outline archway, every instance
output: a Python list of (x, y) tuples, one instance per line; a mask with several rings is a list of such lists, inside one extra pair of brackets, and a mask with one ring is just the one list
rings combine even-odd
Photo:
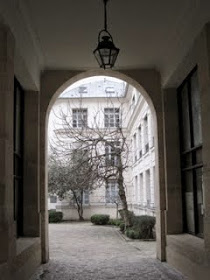
[(141, 93), (149, 105), (154, 122), (155, 148), (156, 159), (155, 162), (157, 172), (156, 173), (156, 192), (155, 196), (156, 202), (156, 215), (157, 221), (156, 225), (157, 243), (157, 256), (161, 261), (165, 260), (165, 212), (166, 208), (165, 195), (164, 170), (164, 156), (163, 133), (163, 113), (161, 97), (160, 75), (154, 70), (137, 70), (127, 71), (123, 73), (110, 70), (107, 71), (101, 70), (95, 71), (80, 72), (64, 71), (49, 71), (45, 72), (42, 78), (42, 87), (40, 104), (41, 112), (40, 117), (41, 127), (40, 164), (41, 168), (40, 173), (41, 201), (41, 231), (42, 253), (42, 259), (44, 263), (49, 259), (48, 246), (48, 229), (47, 224), (48, 220), (47, 201), (47, 170), (46, 166), (47, 146), (47, 128), (49, 113), (56, 98), (69, 86), (82, 79), (95, 76), (108, 76), (120, 79), (131, 85)]

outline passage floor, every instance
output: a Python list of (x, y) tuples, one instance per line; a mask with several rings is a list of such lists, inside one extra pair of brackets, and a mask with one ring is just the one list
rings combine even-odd
[(105, 226), (95, 226), (90, 223), (64, 223), (60, 224), (49, 224), (50, 244), (50, 262), (40, 267), (30, 280), (37, 280), (41, 279), (52, 280), (103, 280), (108, 279), (131, 280), (179, 280), (186, 279), (179, 273), (166, 264), (162, 263), (155, 259), (155, 242), (135, 241), (126, 241), (121, 235), (116, 228)]

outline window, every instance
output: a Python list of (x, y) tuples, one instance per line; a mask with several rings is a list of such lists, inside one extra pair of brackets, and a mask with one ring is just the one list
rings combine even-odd
[(135, 107), (136, 101), (135, 94), (133, 94), (131, 106), (133, 110)]
[(149, 150), (149, 143), (148, 128), (148, 116), (146, 115), (144, 119), (144, 140), (145, 148), (145, 152), (146, 154)]
[(135, 195), (134, 202), (135, 200), (137, 204), (138, 200), (138, 176), (135, 176)]
[[(81, 164), (82, 161), (85, 164), (82, 166), (85, 166), (86, 160), (87, 162), (89, 152), (88, 149), (84, 149), (80, 148), (81, 149), (72, 149), (71, 152), (71, 162), (76, 165)], [(79, 142), (76, 143), (79, 144)]]
[(107, 183), (106, 188), (106, 193), (105, 197), (106, 199), (106, 203), (115, 203), (119, 201), (119, 193), (118, 184), (115, 180), (111, 180)]
[(89, 190), (87, 189), (88, 190), (84, 190), (83, 193), (83, 204), (89, 204)]
[(88, 93), (87, 87), (85, 86), (80, 86), (79, 89), (79, 93), (82, 94), (84, 93)]
[(73, 121), (73, 127), (78, 128), (87, 127), (87, 109), (72, 109)]
[(141, 124), (138, 129), (138, 139), (139, 137), (138, 142), (139, 148), (138, 146), (139, 150), (139, 158), (143, 157), (142, 156), (142, 131)]
[(151, 148), (154, 147), (155, 143), (155, 140), (153, 135), (152, 138)]
[(114, 87), (106, 87), (105, 92), (108, 93), (115, 93), (115, 91)]
[(136, 132), (133, 137), (134, 149), (134, 162), (138, 161), (137, 160), (137, 141)]
[(120, 150), (120, 142), (118, 141), (110, 141), (105, 143), (105, 158), (106, 166), (117, 166), (119, 162)]
[(23, 116), (24, 110), (24, 92), (18, 81), (15, 78), (14, 85), (14, 218), (17, 223), (17, 236), (23, 236), (23, 130), (24, 114)]
[(113, 128), (115, 127), (119, 127), (120, 123), (120, 117), (119, 119), (120, 115), (119, 117), (120, 109), (118, 108), (105, 108), (104, 111), (104, 126), (107, 127)]
[(139, 196), (140, 204), (143, 205), (143, 197), (144, 193), (143, 186), (143, 174), (142, 172), (139, 176), (139, 180), (140, 186)]
[(155, 208), (155, 200), (154, 195), (156, 186), (155, 171), (155, 165), (152, 169), (153, 174), (152, 177), (153, 181), (151, 191), (151, 207), (154, 208)]
[(50, 195), (50, 203), (57, 203), (57, 196), (55, 195)]
[(150, 170), (148, 170), (150, 169), (146, 170), (146, 197), (147, 207), (150, 208), (151, 200), (151, 191), (150, 176)]
[(180, 134), (180, 144), (181, 162), (182, 178), (183, 200), (184, 227), (184, 231), (199, 236), (203, 237), (203, 177), (202, 148), (201, 116), (200, 97), (200, 92), (197, 73), (197, 68), (195, 68), (189, 75), (178, 89), (178, 104), (179, 112)]

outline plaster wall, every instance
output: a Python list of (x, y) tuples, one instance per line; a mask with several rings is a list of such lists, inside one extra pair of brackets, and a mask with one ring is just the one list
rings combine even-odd
[[(31, 174), (36, 176), (39, 169), (39, 164), (36, 155), (38, 148), (38, 122), (33, 122), (33, 118), (37, 120), (38, 116), (39, 106), (36, 106), (37, 102), (29, 102), (29, 92), (26, 99), (27, 109), (24, 114), (24, 118), (33, 123), (34, 132), (33, 139), (30, 139), (31, 135), (26, 128), (25, 141), (25, 155), (29, 159), (24, 162), (27, 174), (25, 178), (27, 180), (23, 183), (25, 190), (25, 195), (27, 195), (27, 200), (24, 201), (25, 217), (24, 231), (27, 238), (18, 237), (16, 232), (17, 222), (14, 216), (14, 187), (13, 176), (14, 172), (13, 168), (14, 144), (14, 95), (14, 57), (15, 50), (14, 46), (15, 42), (13, 35), (7, 26), (0, 24), (0, 108), (0, 148), (1, 150), (0, 169), (0, 243), (1, 247), (0, 252), (0, 274), (2, 278), (6, 280), (15, 279), (28, 279), (41, 262), (41, 245), (40, 238), (30, 238), (41, 235), (37, 229), (39, 217), (37, 220), (38, 209), (37, 205), (39, 198), (37, 194), (39, 177), (34, 180), (29, 175), (30, 163), (34, 163)], [(32, 125), (28, 123), (28, 129)], [(31, 114), (33, 111), (33, 117)]]
[[(187, 56), (178, 67), (171, 79), (170, 84), (173, 82), (176, 88), (165, 88), (164, 92), (164, 106), (166, 161), (165, 159), (166, 167), (167, 203), (167, 229), (168, 235), (167, 239), (166, 256), (167, 261), (185, 274), (191, 279), (209, 279), (210, 247), (210, 171), (210, 146), (209, 123), (210, 115), (209, 111), (210, 105), (210, 93), (209, 52), (210, 27), (208, 23), (195, 41)], [(204, 200), (204, 240), (187, 234), (181, 234), (183, 231), (182, 225), (181, 202), (180, 164), (177, 155), (179, 155), (179, 147), (178, 132), (173, 137), (171, 132), (178, 129), (178, 120), (176, 100), (176, 89), (180, 85), (184, 79), (197, 64), (198, 68), (198, 74), (200, 89), (203, 144), (202, 154), (203, 158), (203, 178)], [(180, 235), (174, 235), (178, 233)]]
[(30, 20), (27, 14), (26, 8), (23, 1), (11, 0), (1, 1), (0, 10), (0, 22), (10, 27), (10, 29), (13, 35), (15, 40), (14, 55), (14, 70), (16, 77), (25, 89), (30, 90), (39, 90), (40, 84), (40, 72), (43, 61), (43, 57), (41, 53), (39, 43), (35, 34), (31, 27)]
[[(90, 206), (84, 206), (84, 214), (83, 216), (85, 220), (90, 220), (91, 216), (95, 214), (102, 214), (109, 215), (111, 219), (115, 219), (117, 211), (115, 206), (111, 205), (92, 205)], [(63, 213), (63, 220), (77, 220), (78, 222), (78, 214), (76, 209), (71, 207), (69, 207), (69, 205), (66, 206), (62, 204), (61, 205), (57, 205), (56, 208), (57, 211), (62, 211)]]

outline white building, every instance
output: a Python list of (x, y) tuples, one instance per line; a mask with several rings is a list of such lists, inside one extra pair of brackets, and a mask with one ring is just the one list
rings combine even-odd
[[(138, 215), (145, 214), (154, 215), (154, 192), (155, 184), (154, 180), (155, 164), (154, 140), (151, 114), (148, 105), (140, 93), (133, 87), (118, 79), (109, 78), (101, 76), (96, 78), (85, 79), (80, 82), (73, 85), (65, 90), (56, 101), (51, 112), (49, 122), (49, 139), (55, 138), (55, 133), (62, 133), (62, 127), (59, 117), (61, 111), (68, 115), (72, 128), (78, 129), (85, 125), (89, 127), (98, 126), (102, 131), (107, 128), (114, 128), (120, 125), (123, 129), (123, 132), (126, 136), (128, 149), (127, 154), (128, 167), (124, 174), (126, 194), (129, 209)], [(112, 218), (116, 218), (118, 199), (117, 200), (118, 188), (117, 182), (111, 180), (105, 185), (100, 186), (90, 193), (85, 192), (83, 197), (84, 211), (84, 218), (88, 219), (94, 214), (109, 214)], [(68, 200), (59, 201), (51, 195), (48, 200), (48, 205), (49, 209), (56, 209), (62, 211), (64, 215), (64, 219), (78, 219), (77, 209), (70, 205)], [(111, 157), (110, 151), (108, 151), (109, 157)], [(110, 149), (110, 146), (104, 149)]]

